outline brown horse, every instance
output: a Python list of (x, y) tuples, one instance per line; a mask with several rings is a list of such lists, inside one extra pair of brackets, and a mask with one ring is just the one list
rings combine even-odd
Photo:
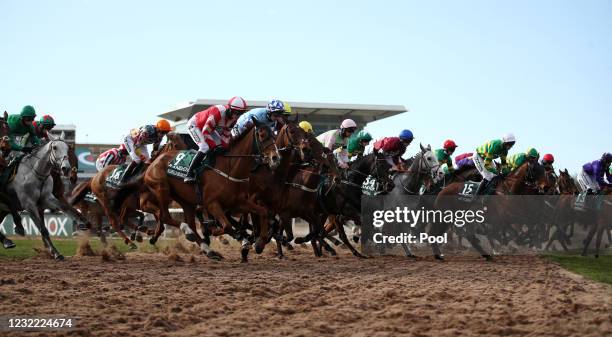
[(594, 256), (598, 258), (602, 239), (604, 232), (608, 231), (608, 237), (612, 221), (612, 188), (606, 188), (600, 192), (601, 196), (594, 196), (591, 198), (604, 198), (601, 201), (601, 209), (598, 210), (595, 218), (595, 222), (590, 225), (590, 229), (584, 241), (584, 247), (581, 255), (586, 256), (588, 255), (588, 249), (589, 245), (592, 240), (594, 235), (596, 235), (595, 250)]
[[(434, 207), (440, 210), (447, 210), (464, 209), (476, 207), (480, 208), (487, 207), (487, 221), (491, 226), (491, 219), (495, 222), (493, 228), (502, 232), (511, 229), (510, 225), (516, 217), (516, 209), (509, 205), (510, 200), (503, 198), (491, 198), (485, 199), (485, 204), (477, 203), (467, 204), (457, 198), (463, 187), (463, 183), (457, 182), (448, 185), (439, 193), (435, 200)], [(527, 162), (512, 172), (505, 178), (501, 178), (492, 194), (500, 196), (511, 195), (522, 195), (528, 190), (534, 188), (540, 191), (544, 191), (548, 186), (549, 182), (545, 175), (544, 168), (536, 162)], [(492, 259), (491, 255), (485, 252), (480, 245), (480, 242), (475, 235), (474, 231), (464, 227), (460, 229), (466, 232), (464, 236), (469, 241), (473, 248), (477, 250), (485, 259), (490, 260)], [(448, 231), (450, 225), (444, 222), (437, 222), (432, 225), (429, 236), (439, 236)], [(443, 260), (438, 244), (434, 243), (432, 247), (435, 259)], [(489, 231), (489, 234), (497, 234)]]
[[(273, 169), (266, 165), (259, 164), (251, 173), (249, 184), (249, 197), (251, 201), (264, 207), (268, 210), (271, 220), (280, 212), (280, 209), (285, 201), (285, 184), (291, 165), (297, 161), (303, 161), (308, 153), (310, 156), (312, 153), (304, 131), (294, 122), (287, 122), (280, 130), (276, 139), (276, 146), (279, 150), (280, 158), (278, 166)], [(250, 214), (253, 224), (253, 238), (258, 238), (261, 234), (261, 225), (267, 218), (254, 214)], [(241, 250), (242, 256), (242, 262), (247, 262), (247, 258), (249, 246), (245, 241)], [(283, 240), (276, 236), (277, 246)], [(246, 220), (249, 214), (243, 214), (242, 220)], [(279, 233), (278, 227), (272, 232)], [(241, 225), (244, 234), (244, 225)]]
[[(559, 195), (554, 205), (554, 211), (551, 226), (556, 228), (555, 232), (550, 236), (544, 250), (548, 250), (554, 241), (558, 241), (564, 250), (568, 251), (567, 244), (571, 244), (570, 238), (573, 234), (575, 212), (573, 208), (575, 199), (575, 195), (579, 194), (579, 189), (567, 170), (563, 171), (559, 170), (559, 175), (556, 181), (557, 189)], [(569, 227), (570, 232), (566, 233)]]
[[(6, 158), (10, 152), (11, 148), (8, 136), (8, 126), (6, 123), (6, 119), (0, 119), (0, 135), (2, 135), (0, 139), (0, 173), (6, 168), (8, 164)], [(2, 243), (3, 247), (7, 249), (15, 247), (15, 245), (10, 239), (6, 238), (2, 232), (0, 232), (0, 242)], [(0, 222), (3, 221), (6, 216), (10, 213), (4, 210), (0, 210)], [(9, 206), (8, 202), (6, 205)]]
[[(133, 239), (139, 239), (138, 234), (129, 239), (120, 228), (120, 224), (127, 224), (136, 231), (138, 227), (129, 221), (129, 217), (134, 216), (141, 218), (142, 214), (136, 210), (139, 208), (139, 196), (138, 192), (142, 189), (144, 176), (143, 174), (138, 175), (130, 179), (131, 180), (119, 189), (110, 188), (106, 186), (106, 180), (109, 174), (113, 172), (117, 165), (110, 165), (100, 171), (93, 177), (89, 181), (79, 184), (74, 190), (70, 200), (70, 205), (78, 205), (81, 210), (85, 213), (90, 213), (94, 217), (97, 228), (100, 228), (103, 215), (107, 217), (112, 227), (131, 249), (135, 249), (136, 245), (133, 243)], [(152, 160), (157, 156), (167, 152), (186, 148), (180, 137), (172, 132), (167, 135), (167, 142), (158, 152), (153, 154)], [(84, 199), (88, 192), (92, 192), (97, 197), (97, 204), (92, 205)], [(148, 164), (144, 163), (145, 169)], [(99, 211), (101, 207), (103, 214)], [(147, 190), (142, 193), (148, 193)]]
[[(232, 222), (227, 219), (226, 212), (235, 213), (252, 213), (265, 217), (268, 211), (248, 198), (249, 180), (249, 173), (255, 162), (256, 158), (263, 158), (271, 167), (278, 166), (279, 155), (271, 129), (253, 119), (253, 124), (243, 134), (232, 140), (228, 152), (223, 155), (217, 155), (214, 167), (201, 171), (196, 182), (197, 186), (184, 183), (182, 179), (167, 175), (168, 164), (176, 157), (179, 151), (170, 151), (159, 156), (154, 160), (146, 171), (144, 177), (144, 182), (149, 191), (155, 196), (156, 202), (151, 203), (158, 206), (156, 236), (162, 232), (163, 224), (167, 224), (180, 228), (185, 233), (187, 238), (196, 242), (200, 247), (203, 253), (210, 257), (217, 254), (211, 251), (209, 246), (196, 231), (195, 222), (195, 210), (200, 205), (209, 214), (221, 224), (223, 228), (213, 228), (212, 234), (216, 236), (226, 234), (233, 234)], [(268, 229), (268, 220), (261, 222), (261, 235), (254, 244), (257, 254), (262, 251), (267, 241)], [(175, 200), (183, 209), (185, 222), (177, 221), (170, 216), (169, 205), (171, 200)]]

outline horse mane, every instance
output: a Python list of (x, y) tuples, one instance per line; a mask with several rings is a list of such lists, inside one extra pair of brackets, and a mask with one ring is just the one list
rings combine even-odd
[[(254, 123), (249, 123), (249, 124), (244, 131), (235, 137), (230, 139), (230, 147), (239, 142), (248, 134), (252, 131), (255, 127)], [(269, 126), (268, 129), (270, 129)]]

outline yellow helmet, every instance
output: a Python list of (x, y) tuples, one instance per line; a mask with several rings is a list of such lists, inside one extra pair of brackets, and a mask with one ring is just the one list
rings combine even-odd
[(305, 132), (309, 133), (313, 133), (313, 128), (311, 124), (307, 121), (302, 121), (299, 123), (299, 127), (303, 129)]
[(284, 103), (284, 112), (285, 110), (284, 114), (287, 115), (292, 114), (292, 109), (289, 103), (285, 102)]

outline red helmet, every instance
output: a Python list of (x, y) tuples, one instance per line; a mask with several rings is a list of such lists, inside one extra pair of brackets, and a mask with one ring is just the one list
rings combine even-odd
[(235, 96), (236, 97), (232, 97), (229, 101), (228, 104), (232, 110), (242, 111), (246, 111), (248, 109), (246, 101), (241, 97)]
[(449, 139), (444, 142), (443, 147), (445, 149), (453, 149), (457, 147), (456, 143), (452, 140)]
[(554, 163), (554, 156), (551, 154), (545, 154), (543, 157), (543, 161), (553, 164), (551, 163)]

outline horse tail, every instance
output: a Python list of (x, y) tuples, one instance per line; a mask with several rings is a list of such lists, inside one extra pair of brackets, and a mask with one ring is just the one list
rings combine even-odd
[(72, 193), (68, 198), (68, 201), (71, 206), (73, 206), (83, 200), (86, 195), (90, 192), (91, 192), (91, 178), (87, 180), (78, 184), (74, 189)]

